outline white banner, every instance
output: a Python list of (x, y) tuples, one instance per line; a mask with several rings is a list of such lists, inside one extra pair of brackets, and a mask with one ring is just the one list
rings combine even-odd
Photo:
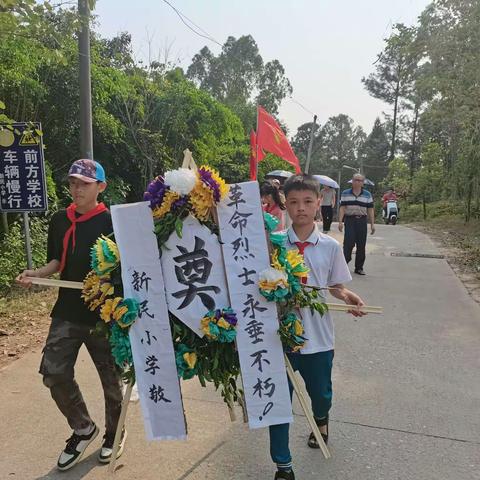
[(217, 236), (193, 217), (189, 215), (183, 222), (182, 238), (178, 236), (176, 232), (172, 233), (162, 250), (161, 263), (165, 282), (167, 301), (170, 312), (200, 336), (204, 335), (200, 327), (200, 322), (204, 315), (210, 310), (226, 308), (230, 306), (221, 249)]
[(136, 299), (140, 304), (139, 316), (130, 330), (130, 338), (140, 401), (142, 409), (147, 440), (174, 439), (186, 439), (186, 426), (170, 328), (157, 240), (155, 234), (152, 214), (147, 202), (138, 203), (112, 206), (111, 210), (115, 239), (119, 249), (121, 262), (124, 297)]
[(258, 274), (270, 266), (269, 256), (261, 207), (258, 183), (254, 181), (231, 185), (228, 195), (217, 208), (220, 228), (220, 233), (230, 295), (231, 305), (238, 317), (237, 334), (237, 342), (250, 428), (256, 428), (292, 422), (292, 411), (282, 345), (277, 332), (279, 328), (276, 305), (260, 295), (258, 285)]

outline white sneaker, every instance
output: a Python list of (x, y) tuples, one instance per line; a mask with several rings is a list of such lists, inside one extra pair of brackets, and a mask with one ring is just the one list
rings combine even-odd
[[(104, 442), (98, 456), (98, 460), (102, 463), (109, 463), (113, 452), (113, 448), (114, 438), (108, 437), (105, 434), (104, 438)], [(123, 429), (122, 435), (119, 448), (117, 454), (117, 459), (122, 455), (124, 448), (125, 442), (127, 437), (127, 433), (126, 429)]]
[(60, 455), (57, 462), (58, 469), (62, 471), (68, 470), (78, 463), (87, 447), (97, 436), (99, 432), (98, 428), (94, 423), (94, 430), (88, 435), (79, 435), (74, 432), (70, 438), (66, 440), (67, 444), (65, 448)]

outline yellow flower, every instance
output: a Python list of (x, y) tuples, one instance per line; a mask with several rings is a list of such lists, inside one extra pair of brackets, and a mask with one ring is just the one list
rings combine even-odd
[(230, 329), (230, 324), (222, 317), (217, 321), (217, 325), (222, 328), (227, 329), (227, 330)]
[(288, 250), (286, 256), (287, 260), (293, 268), (303, 263), (304, 261), (303, 256), (297, 251), (299, 250)]
[(287, 253), (286, 258), (288, 262), (291, 266), (293, 274), (298, 277), (308, 277), (309, 268), (305, 265), (303, 256), (296, 250), (289, 250)]
[(212, 179), (219, 185), (220, 195), (220, 200), (224, 198), (228, 193), (229, 189), (229, 185), (227, 185), (225, 181), (220, 176), (216, 170), (208, 166), (204, 165), (203, 164), (200, 168), (207, 170), (211, 173)]
[(268, 292), (276, 290), (278, 288), (288, 288), (288, 283), (281, 279), (280, 280), (274, 281), (269, 281), (263, 280), (259, 282), (259, 288), (264, 291)]
[(190, 202), (194, 211), (194, 216), (201, 220), (207, 220), (210, 214), (210, 210), (214, 205), (213, 192), (199, 179), (190, 194)]
[(295, 335), (301, 336), (304, 332), (303, 326), (301, 322), (297, 319), (294, 324), (294, 327)]
[(170, 211), (172, 206), (174, 202), (180, 198), (180, 195), (174, 191), (168, 190), (165, 194), (163, 198), (162, 204), (156, 207), (152, 212), (154, 219), (158, 219), (161, 218)]
[(187, 352), (183, 354), (183, 358), (186, 363), (190, 369), (193, 369), (195, 367), (197, 360), (197, 356), (195, 352)]
[(108, 282), (104, 282), (100, 284), (100, 291), (101, 291), (103, 295), (101, 296), (108, 296), (113, 295), (114, 291), (114, 289), (113, 285)]
[(83, 282), (82, 297), (87, 304), (96, 297), (100, 292), (100, 277), (92, 270), (85, 278)]
[(271, 259), (271, 266), (276, 269), (279, 270), (284, 270), (284, 269), (278, 260), (278, 251), (275, 249), (272, 254)]
[(209, 334), (209, 328), (210, 318), (208, 317), (204, 317), (201, 321), (201, 328), (203, 332), (207, 335)]
[(113, 318), (116, 322), (117, 321), (123, 317), (123, 315), (127, 313), (128, 312), (128, 308), (125, 306), (121, 306), (123, 307), (117, 308), (115, 309), (113, 313)]
[(122, 297), (116, 297), (113, 299), (107, 299), (105, 302), (102, 306), (100, 312), (100, 316), (103, 321), (107, 323), (111, 321), (116, 308), (117, 307), (119, 302), (122, 301)]

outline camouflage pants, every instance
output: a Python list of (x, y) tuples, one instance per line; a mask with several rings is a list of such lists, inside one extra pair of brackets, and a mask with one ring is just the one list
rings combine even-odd
[(53, 318), (47, 338), (39, 371), (43, 376), (43, 383), (50, 389), (51, 395), (59, 409), (66, 418), (71, 428), (75, 430), (87, 428), (93, 423), (77, 383), (74, 378), (74, 368), (81, 345), (85, 344), (98, 372), (104, 390), (106, 433), (114, 436), (121, 409), (122, 394), (121, 379), (113, 359), (108, 341), (104, 338), (90, 334), (91, 327), (61, 319)]

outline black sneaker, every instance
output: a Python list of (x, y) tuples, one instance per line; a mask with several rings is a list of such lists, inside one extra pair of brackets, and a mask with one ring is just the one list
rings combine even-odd
[[(98, 460), (102, 463), (108, 463), (110, 462), (113, 451), (114, 436), (105, 434), (104, 437), (104, 441), (101, 449), (98, 456)], [(124, 448), (125, 443), (127, 436), (127, 432), (125, 427), (122, 432), (122, 435), (118, 451), (117, 452), (117, 459), (122, 455)]]
[(293, 470), (288, 471), (282, 470), (278, 470), (275, 475), (274, 480), (280, 480), (278, 479), (287, 480), (295, 480), (295, 476)]
[(355, 269), (355, 271), (354, 272), (359, 275), (366, 275), (365, 271), (362, 269)]
[(94, 430), (88, 435), (79, 435), (74, 432), (70, 438), (66, 440), (67, 445), (58, 458), (57, 465), (58, 469), (62, 471), (68, 470), (78, 463), (87, 447), (97, 436), (99, 432), (98, 428), (94, 423)]

